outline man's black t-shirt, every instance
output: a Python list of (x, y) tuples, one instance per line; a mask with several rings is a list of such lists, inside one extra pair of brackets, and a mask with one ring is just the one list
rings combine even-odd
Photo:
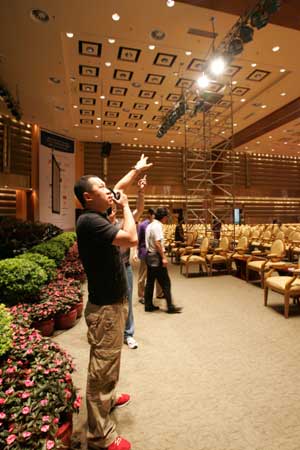
[(76, 227), (79, 254), (88, 279), (89, 301), (92, 303), (102, 305), (115, 303), (127, 295), (127, 285), (126, 276), (120, 254), (120, 248), (111, 244), (119, 230), (116, 226), (112, 225), (110, 221), (103, 215), (94, 211), (85, 211), (78, 219)]

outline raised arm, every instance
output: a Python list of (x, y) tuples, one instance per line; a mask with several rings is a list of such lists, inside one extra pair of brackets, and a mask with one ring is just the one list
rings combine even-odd
[(135, 222), (138, 222), (139, 219), (143, 213), (144, 209), (144, 192), (146, 184), (147, 184), (146, 175), (138, 181), (138, 192), (136, 209), (133, 211), (133, 215)]
[(113, 200), (123, 209), (123, 217), (122, 228), (118, 232), (115, 238), (112, 243), (113, 245), (127, 247), (132, 247), (136, 246), (138, 241), (136, 225), (131, 211), (129, 207), (127, 196), (124, 194), (122, 194), (119, 200)]
[(147, 170), (154, 164), (150, 163), (147, 163), (148, 157), (146, 157), (142, 154), (139, 160), (123, 178), (117, 182), (118, 183), (114, 186), (114, 190), (118, 190), (125, 191), (134, 181), (138, 175)]

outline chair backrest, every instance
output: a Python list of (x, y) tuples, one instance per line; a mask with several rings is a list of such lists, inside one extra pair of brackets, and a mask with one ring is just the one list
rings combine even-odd
[(284, 232), (282, 231), (278, 231), (276, 235), (276, 239), (279, 239), (284, 240), (285, 238)]
[(284, 245), (283, 241), (280, 239), (276, 239), (272, 244), (270, 251), (271, 254), (277, 254), (278, 256), (282, 256), (284, 253), (285, 248)]
[(247, 249), (248, 245), (248, 240), (247, 236), (243, 236), (238, 240), (237, 247), (240, 248)]
[(209, 239), (206, 237), (204, 237), (201, 243), (201, 245), (200, 249), (201, 253), (203, 252), (207, 252), (209, 243)]
[(228, 250), (229, 245), (229, 241), (227, 237), (223, 237), (220, 241), (219, 247), (223, 250)]
[(186, 235), (186, 245), (189, 246), (194, 244), (194, 233), (192, 232), (187, 232)]

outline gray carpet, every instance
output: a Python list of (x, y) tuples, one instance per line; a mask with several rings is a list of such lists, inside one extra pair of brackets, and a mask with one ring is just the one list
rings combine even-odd
[[(188, 278), (179, 275), (179, 267), (170, 264), (169, 269), (172, 281), (172, 289), (175, 303), (184, 307), (183, 314), (169, 315), (163, 312), (145, 313), (134, 293), (136, 332), (135, 336), (139, 344), (139, 349), (131, 350), (124, 344), (119, 391), (132, 393), (132, 400), (130, 405), (114, 413), (119, 433), (132, 442), (132, 450), (300, 450), (300, 305), (291, 306), (291, 317), (286, 320), (283, 316), (282, 297), (272, 292), (269, 297), (270, 307), (263, 307), (263, 290), (231, 276)], [(86, 340), (86, 328), (83, 317), (74, 328), (54, 337), (74, 358), (77, 369), (74, 379), (84, 397), (86, 372), (89, 350)], [(82, 449), (86, 448), (84, 439), (86, 413), (84, 404), (74, 422), (74, 448), (78, 444)], [(164, 299), (155, 302), (165, 309)]]

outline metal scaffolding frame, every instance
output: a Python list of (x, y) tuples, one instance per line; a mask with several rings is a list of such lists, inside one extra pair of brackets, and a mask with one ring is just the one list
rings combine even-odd
[[(222, 99), (215, 103), (210, 103), (206, 100), (202, 113), (202, 125), (198, 135), (188, 142), (188, 129), (186, 125), (184, 168), (184, 180), (186, 199), (186, 206), (185, 215), (187, 223), (197, 223), (212, 224), (220, 221), (232, 224), (233, 210), (235, 205), (234, 188), (234, 164), (232, 156), (232, 146), (234, 125), (233, 120), (232, 84), (231, 80), (224, 85)], [(215, 201), (215, 196), (219, 198), (218, 202)]]

